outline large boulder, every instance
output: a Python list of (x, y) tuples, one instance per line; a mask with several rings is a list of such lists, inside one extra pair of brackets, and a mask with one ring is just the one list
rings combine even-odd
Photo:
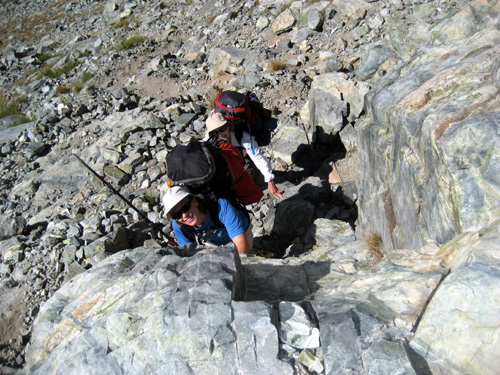
[(23, 374), (49, 374), (63, 372), (67, 374), (97, 373), (158, 374), (170, 373), (181, 374), (232, 374), (241, 372), (247, 374), (294, 374), (289, 364), (278, 359), (278, 331), (274, 324), (276, 311), (265, 302), (239, 303), (243, 287), (239, 259), (234, 248), (223, 247), (186, 258), (179, 257), (172, 251), (145, 248), (122, 252), (106, 259), (91, 270), (75, 277), (61, 288), (42, 308), (37, 318)]
[(318, 139), (318, 134), (337, 135), (344, 127), (346, 118), (357, 119), (363, 110), (364, 98), (369, 91), (369, 87), (366, 83), (360, 82), (356, 83), (352, 80), (348, 80), (344, 73), (329, 73), (320, 75), (314, 77), (308, 97), (309, 115), (309, 121), (312, 126), (313, 140)]
[(279, 119), (277, 132), (272, 138), (269, 152), (274, 160), (279, 159), (290, 165), (295, 162), (298, 157), (297, 155), (305, 148), (307, 148), (310, 143), (310, 139), (303, 125), (294, 117), (287, 116)]
[(457, 374), (464, 373), (491, 375), (499, 373), (497, 355), (500, 350), (500, 339), (497, 327), (500, 325), (500, 316), (498, 312), (500, 308), (500, 264), (499, 260), (500, 248), (500, 225), (497, 221), (495, 225), (485, 231), (483, 236), (462, 247), (454, 265), (455, 270), (443, 282), (430, 302), (416, 331), (415, 337), (409, 344), (430, 363), (442, 361), (449, 363)]

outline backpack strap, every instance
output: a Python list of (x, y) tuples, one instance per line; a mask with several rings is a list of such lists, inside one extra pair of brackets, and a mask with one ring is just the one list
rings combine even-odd
[(209, 200), (208, 205), (208, 211), (212, 220), (214, 224), (215, 225), (211, 228), (224, 228), (224, 224), (220, 221), (219, 216), (219, 210), (218, 201), (214, 200)]
[(189, 226), (181, 224), (180, 226), (179, 226), (183, 234), (188, 238), (192, 235), (195, 239), (198, 244), (201, 244), (196, 232), (192, 226)]
[(248, 126), (248, 130), (250, 137), (251, 146), (253, 155), (255, 155), (255, 152), (254, 143), (252, 139), (251, 127), (249, 123)]
[(234, 126), (234, 130), (235, 137), (239, 144), (241, 145), (243, 136), (243, 131), (244, 131), (240, 125), (238, 124), (235, 125)]

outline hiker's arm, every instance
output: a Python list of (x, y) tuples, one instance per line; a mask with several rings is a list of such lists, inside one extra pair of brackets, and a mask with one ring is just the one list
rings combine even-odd
[(282, 195), (283, 191), (281, 190), (275, 185), (274, 180), (272, 180), (268, 182), (268, 192), (274, 197), (278, 199), (282, 197)]
[[(274, 176), (272, 168), (269, 162), (266, 158), (262, 153), (256, 141), (251, 138), (247, 132), (244, 132), (242, 139), (242, 145), (250, 158), (253, 162), (257, 168), (264, 177), (264, 181), (267, 183), (275, 178)], [(252, 142), (254, 147), (252, 151)]]
[(240, 253), (248, 254), (249, 250), (249, 245), (246, 237), (245, 232), (239, 234), (232, 238), (233, 243), (235, 244), (238, 251)]

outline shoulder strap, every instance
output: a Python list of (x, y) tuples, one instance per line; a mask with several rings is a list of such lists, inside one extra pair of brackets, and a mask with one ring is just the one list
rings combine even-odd
[(208, 210), (209, 212), (215, 228), (221, 228), (225, 226), (222, 223), (219, 218), (219, 212), (218, 201), (212, 200), (210, 200), (208, 204)]
[(240, 125), (234, 126), (234, 130), (235, 137), (238, 142), (241, 146), (243, 134), (243, 130), (241, 126)]

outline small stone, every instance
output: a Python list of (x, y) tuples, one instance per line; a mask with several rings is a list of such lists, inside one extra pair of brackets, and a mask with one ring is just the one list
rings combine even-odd
[(313, 371), (319, 374), (323, 372), (324, 368), (324, 367), (321, 362), (321, 360), (316, 357), (313, 353), (307, 350), (304, 350), (300, 352), (299, 357), (299, 362), (306, 366), (310, 371)]

